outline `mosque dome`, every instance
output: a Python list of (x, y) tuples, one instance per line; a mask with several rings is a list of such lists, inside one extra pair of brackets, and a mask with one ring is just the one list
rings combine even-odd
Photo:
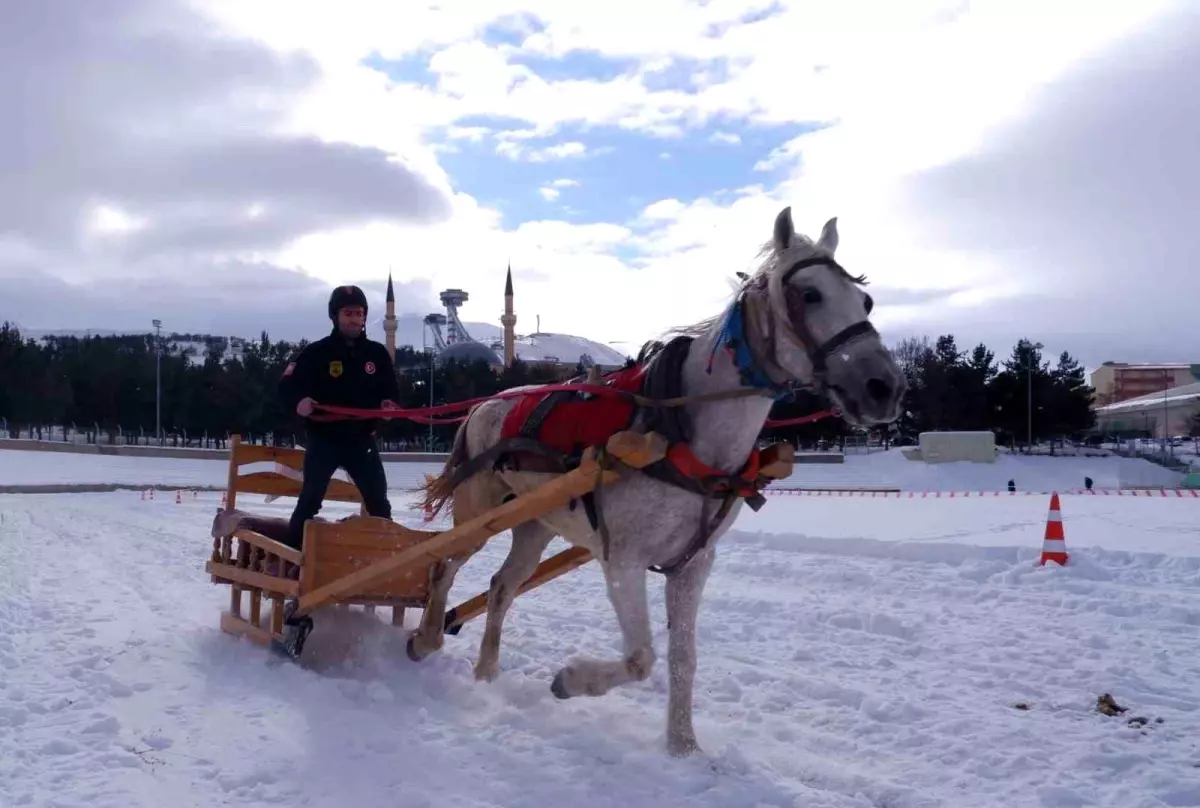
[(486, 361), (491, 367), (498, 368), (503, 367), (503, 362), (496, 352), (484, 344), (476, 341), (464, 341), (452, 344), (439, 353), (435, 360), (435, 364), (440, 366), (451, 360), (465, 363), (469, 363), (478, 360)]

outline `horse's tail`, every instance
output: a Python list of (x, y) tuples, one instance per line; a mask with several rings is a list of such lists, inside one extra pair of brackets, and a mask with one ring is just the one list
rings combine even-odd
[(427, 477), (425, 482), (416, 490), (422, 494), (420, 506), (428, 516), (436, 516), (452, 498), (456, 486), (455, 473), (460, 465), (467, 459), (466, 436), (467, 422), (465, 419), (457, 429), (451, 451), (440, 474), (435, 477)]

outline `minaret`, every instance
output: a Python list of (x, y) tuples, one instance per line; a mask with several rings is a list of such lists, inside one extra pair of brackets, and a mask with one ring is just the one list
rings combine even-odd
[(385, 332), (385, 344), (394, 367), (396, 352), (396, 341), (397, 319), (395, 313), (395, 302), (393, 285), (390, 270), (389, 273), (386, 294), (386, 311), (383, 321), (383, 328)]
[(515, 358), (515, 326), (517, 319), (513, 309), (513, 289), (511, 271), (511, 264), (509, 264), (507, 273), (505, 291), (505, 309), (500, 321), (504, 328), (504, 367), (511, 367)]

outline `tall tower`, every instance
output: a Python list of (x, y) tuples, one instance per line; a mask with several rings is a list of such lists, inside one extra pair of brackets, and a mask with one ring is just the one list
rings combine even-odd
[(504, 367), (511, 367), (515, 358), (515, 325), (517, 319), (513, 309), (513, 291), (511, 271), (511, 264), (509, 264), (507, 273), (505, 291), (505, 309), (500, 321), (504, 328)]
[(390, 271), (389, 272), (386, 294), (386, 311), (383, 321), (383, 328), (385, 332), (385, 344), (393, 365), (395, 365), (397, 320), (395, 313), (395, 302), (392, 278)]

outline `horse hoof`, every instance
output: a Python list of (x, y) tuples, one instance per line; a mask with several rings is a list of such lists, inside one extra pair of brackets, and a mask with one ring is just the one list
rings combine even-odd
[(418, 653), (415, 642), (415, 636), (410, 636), (407, 641), (406, 646), (406, 653), (409, 659), (414, 662), (421, 662), (425, 658), (423, 654)]
[(697, 741), (694, 738), (681, 741), (668, 742), (668, 753), (671, 757), (682, 758), (696, 756), (703, 756), (704, 754)]
[(570, 698), (570, 695), (567, 691), (564, 682), (564, 672), (560, 670), (556, 675), (553, 680), (550, 688), (553, 695), (560, 700)]

